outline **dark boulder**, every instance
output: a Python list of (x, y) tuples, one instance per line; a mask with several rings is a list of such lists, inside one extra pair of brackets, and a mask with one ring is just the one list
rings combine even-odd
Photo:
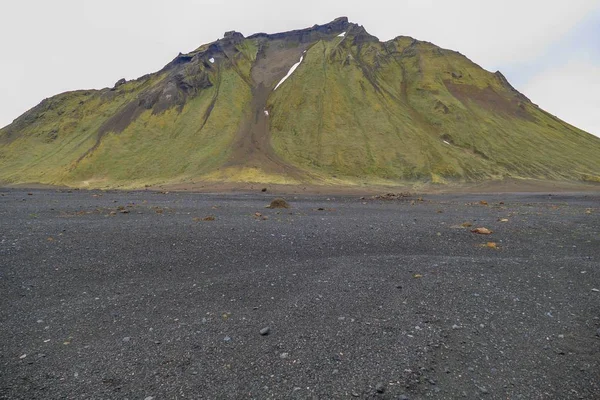
[(112, 90), (116, 90), (119, 87), (127, 83), (126, 79), (123, 78), (117, 81), (112, 89)]

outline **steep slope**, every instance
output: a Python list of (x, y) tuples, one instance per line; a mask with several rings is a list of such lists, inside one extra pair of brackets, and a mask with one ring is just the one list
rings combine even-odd
[(344, 36), (332, 41), (320, 41), (311, 48), (294, 78), (271, 96), (273, 142), (276, 150), (297, 165), (327, 171), (331, 174), (439, 181), (451, 179), (477, 180), (508, 177), (532, 177), (550, 179), (597, 179), (600, 165), (600, 140), (547, 114), (511, 87), (500, 73), (492, 74), (482, 69), (458, 53), (441, 49), (431, 44), (401, 37), (384, 44), (371, 38), (361, 28), (355, 28)]
[(46, 100), (0, 131), (0, 180), (6, 182), (34, 182), (94, 187), (138, 187), (149, 184), (206, 181), (309, 183), (473, 182), (507, 178), (530, 178), (600, 182), (600, 139), (575, 128), (546, 113), (513, 88), (499, 72), (491, 74), (458, 53), (404, 36), (382, 43), (363, 28), (342, 18), (325, 25), (279, 34), (257, 34), (246, 38), (238, 32), (227, 32), (224, 38), (179, 56), (160, 71), (131, 82), (121, 81), (111, 89), (65, 93)]

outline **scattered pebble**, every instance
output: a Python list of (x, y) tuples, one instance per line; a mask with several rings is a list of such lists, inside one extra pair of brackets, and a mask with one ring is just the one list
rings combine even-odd
[(22, 355), (18, 358), (23, 359), (27, 357), (27, 355), (25, 354)]

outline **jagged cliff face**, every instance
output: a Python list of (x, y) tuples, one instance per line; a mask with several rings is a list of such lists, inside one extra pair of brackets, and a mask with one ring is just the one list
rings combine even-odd
[(511, 177), (559, 180), (600, 181), (600, 140), (563, 122), (541, 110), (513, 88), (502, 74), (487, 72), (458, 53), (403, 36), (384, 43), (342, 17), (329, 24), (278, 34), (256, 34), (246, 38), (238, 32), (227, 32), (224, 38), (179, 56), (160, 71), (130, 82), (120, 81), (111, 89), (65, 93), (46, 100), (0, 131), (0, 180), (6, 182), (34, 182), (95, 187), (138, 187), (147, 184), (187, 182), (198, 180), (291, 183), (346, 183), (416, 181), (438, 182), (473, 181)]

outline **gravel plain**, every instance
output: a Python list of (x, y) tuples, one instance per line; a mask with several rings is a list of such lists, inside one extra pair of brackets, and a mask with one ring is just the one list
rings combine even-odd
[[(600, 194), (455, 194), (415, 196), (389, 201), (353, 196), (287, 196), (290, 209), (265, 209), (275, 196), (268, 193), (214, 195), (184, 193), (0, 189), (0, 399), (429, 399), (600, 399)], [(493, 231), (488, 236), (470, 232), (481, 227)]]

